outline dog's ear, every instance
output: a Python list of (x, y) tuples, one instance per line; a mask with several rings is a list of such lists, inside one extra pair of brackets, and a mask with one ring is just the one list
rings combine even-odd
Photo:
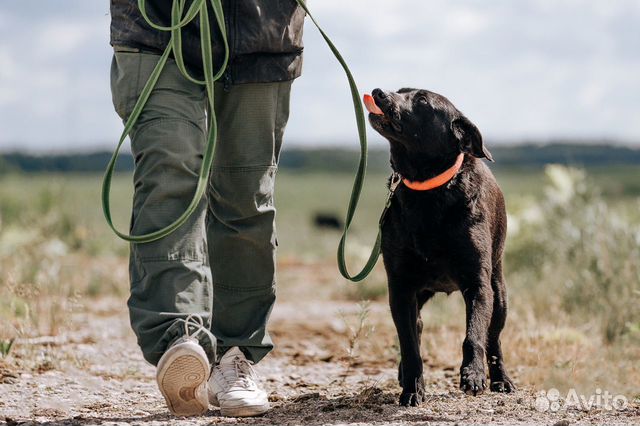
[(484, 146), (482, 136), (478, 128), (467, 118), (463, 116), (454, 119), (451, 123), (451, 129), (458, 142), (461, 151), (472, 155), (478, 158), (486, 158), (490, 161), (494, 161), (491, 154), (488, 149)]

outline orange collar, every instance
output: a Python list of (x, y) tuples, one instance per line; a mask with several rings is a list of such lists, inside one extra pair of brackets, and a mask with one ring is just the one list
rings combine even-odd
[(432, 178), (422, 181), (410, 181), (406, 179), (402, 179), (404, 185), (413, 190), (422, 191), (430, 190), (441, 186), (449, 182), (456, 174), (459, 170), (462, 164), (465, 155), (461, 152), (456, 159), (455, 164), (442, 173)]

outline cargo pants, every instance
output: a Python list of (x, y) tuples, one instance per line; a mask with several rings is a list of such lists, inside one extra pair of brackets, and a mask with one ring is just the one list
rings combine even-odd
[[(274, 184), (284, 129), (288, 119), (291, 82), (232, 85), (226, 90), (217, 83), (215, 89), (215, 112), (218, 124), (218, 140), (207, 192), (196, 211), (187, 222), (167, 237), (148, 243), (130, 245), (130, 295), (128, 302), (131, 324), (145, 359), (155, 365), (171, 342), (184, 333), (184, 319), (190, 314), (197, 314), (217, 338), (218, 354), (231, 346), (240, 346), (251, 361), (258, 362), (274, 347), (266, 328), (275, 299), (275, 208), (273, 202)], [(135, 161), (133, 210), (130, 229), (133, 234), (149, 233), (169, 224), (185, 210), (193, 195), (206, 141), (207, 127), (207, 101), (204, 87), (190, 82), (182, 76), (174, 61), (169, 60), (139, 119), (130, 134), (132, 152)], [(114, 108), (125, 121), (160, 56), (116, 49), (111, 68), (111, 85)], [(213, 363), (216, 354), (205, 337), (198, 338)]]

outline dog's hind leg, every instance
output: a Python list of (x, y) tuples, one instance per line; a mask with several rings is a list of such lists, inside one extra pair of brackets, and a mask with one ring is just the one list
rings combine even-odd
[(502, 271), (502, 263), (501, 261), (496, 264), (493, 270), (491, 283), (494, 295), (493, 302), (493, 310), (488, 333), (487, 348), (486, 354), (489, 367), (489, 373), (491, 381), (490, 390), (496, 392), (510, 392), (516, 390), (514, 383), (508, 376), (505, 369), (500, 339), (500, 334), (505, 324), (507, 312), (507, 300), (505, 280)]

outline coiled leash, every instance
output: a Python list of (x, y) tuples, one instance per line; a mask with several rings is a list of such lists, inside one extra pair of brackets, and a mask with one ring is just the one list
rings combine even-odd
[[(174, 0), (172, 6), (171, 26), (167, 27), (156, 24), (148, 16), (146, 10), (146, 0), (138, 0), (138, 5), (142, 15), (149, 25), (158, 31), (171, 31), (171, 37), (169, 43), (142, 90), (126, 123), (116, 148), (107, 166), (102, 185), (102, 207), (108, 225), (119, 237), (129, 242), (146, 243), (160, 239), (170, 234), (183, 224), (196, 209), (206, 189), (217, 136), (217, 124), (214, 109), (214, 82), (222, 76), (228, 62), (229, 52), (223, 11), (221, 0), (210, 0), (212, 5), (217, 23), (221, 33), (224, 45), (224, 60), (219, 70), (214, 75), (211, 43), (210, 26), (207, 7), (207, 0), (195, 0), (184, 15), (185, 0)], [(159, 230), (144, 235), (131, 235), (118, 231), (112, 222), (109, 197), (113, 173), (120, 148), (139, 117), (153, 89), (156, 85), (169, 56), (172, 51), (179, 70), (188, 80), (206, 87), (209, 105), (209, 131), (203, 159), (199, 173), (197, 186), (191, 202), (183, 213), (174, 222)], [(199, 13), (201, 45), (203, 64), (204, 80), (196, 80), (187, 71), (182, 53), (181, 29), (193, 20)]]
[[(161, 239), (176, 230), (193, 214), (205, 192), (212, 163), (217, 134), (217, 125), (214, 108), (214, 82), (221, 77), (228, 63), (229, 53), (224, 16), (221, 0), (210, 0), (224, 44), (224, 60), (219, 70), (214, 75), (211, 47), (210, 28), (207, 7), (207, 0), (195, 0), (184, 14), (185, 0), (173, 0), (171, 26), (161, 26), (151, 21), (146, 12), (146, 0), (137, 0), (142, 15), (149, 25), (158, 31), (171, 31), (170, 41), (146, 83), (127, 121), (114, 153), (109, 162), (104, 176), (102, 188), (102, 202), (104, 215), (109, 226), (119, 237), (127, 241), (137, 243), (145, 243)], [(116, 161), (121, 147), (140, 115), (151, 93), (157, 82), (171, 52), (181, 73), (191, 82), (205, 86), (208, 98), (210, 119), (208, 138), (195, 192), (193, 198), (183, 214), (172, 223), (159, 230), (144, 235), (131, 235), (118, 231), (113, 224), (111, 216), (109, 194)], [(366, 123), (357, 85), (345, 61), (335, 46), (313, 17), (303, 0), (296, 0), (313, 22), (344, 71), (349, 83), (355, 114), (360, 145), (360, 158), (349, 201), (343, 233), (339, 243), (337, 254), (338, 268), (343, 277), (354, 282), (360, 281), (367, 277), (377, 262), (381, 249), (381, 228), (399, 179), (392, 177), (389, 194), (379, 221), (378, 233), (371, 253), (364, 267), (359, 273), (352, 275), (348, 272), (345, 257), (346, 239), (359, 201), (365, 178), (367, 162), (367, 152)], [(204, 80), (195, 79), (188, 72), (185, 66), (182, 52), (181, 29), (198, 16), (200, 20)]]

